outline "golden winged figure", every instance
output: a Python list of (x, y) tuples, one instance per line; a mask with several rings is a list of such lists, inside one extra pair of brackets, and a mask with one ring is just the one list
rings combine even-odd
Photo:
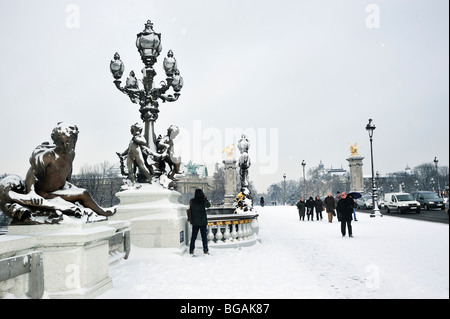
[(232, 145), (225, 147), (222, 151), (222, 153), (225, 153), (227, 159), (233, 159), (234, 145), (233, 143)]
[(353, 144), (349, 143), (350, 144), (350, 148), (351, 156), (358, 156), (359, 154), (357, 150), (358, 150), (358, 144), (356, 143)]

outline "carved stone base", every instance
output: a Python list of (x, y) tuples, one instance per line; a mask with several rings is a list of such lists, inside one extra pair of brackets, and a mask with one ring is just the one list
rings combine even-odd
[[(0, 237), (0, 260), (37, 251), (42, 252), (44, 292), (44, 298), (94, 298), (112, 287), (112, 280), (109, 276), (109, 267), (112, 260), (117, 261), (118, 255), (126, 258), (128, 251), (125, 255), (122, 243), (122, 249), (118, 249), (118, 244), (117, 236), (124, 236), (129, 229), (129, 223), (125, 221), (110, 222), (106, 221), (91, 223), (72, 222), (69, 220), (58, 225), (36, 225), (10, 226), (8, 234)], [(29, 273), (9, 280), (8, 290), (2, 293), (11, 293), (19, 297), (23, 295), (32, 295), (29, 290)]]
[(187, 235), (187, 216), (186, 211), (188, 207), (179, 203), (180, 193), (176, 191), (167, 189), (156, 183), (150, 184), (139, 184), (117, 193), (116, 195), (120, 200), (120, 204), (116, 206), (117, 212), (111, 219), (129, 220), (131, 227), (131, 243), (139, 247), (148, 248), (176, 248), (182, 253), (186, 249)]

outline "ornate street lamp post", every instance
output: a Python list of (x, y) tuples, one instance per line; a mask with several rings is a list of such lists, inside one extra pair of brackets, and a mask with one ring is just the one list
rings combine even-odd
[(434, 184), (435, 186), (435, 181), (433, 177), (431, 177), (430, 182), (431, 188), (432, 186), (432, 191), (435, 192)]
[(417, 179), (414, 183), (415, 187), (416, 187), (416, 191), (420, 190), (419, 189), (419, 183)]
[(286, 174), (283, 175), (284, 181), (284, 188), (283, 186), (284, 190), (284, 207), (286, 204)]
[[(154, 78), (157, 74), (153, 67), (162, 49), (161, 42), (161, 34), (154, 31), (152, 22), (148, 19), (143, 31), (137, 34), (136, 45), (142, 61), (145, 66), (142, 70), (143, 78), (141, 82), (137, 80), (134, 71), (131, 71), (127, 79), (124, 87), (121, 87), (121, 78), (125, 68), (123, 63), (120, 59), (119, 53), (115, 53), (114, 58), (110, 64), (110, 70), (113, 75), (115, 84), (118, 90), (127, 95), (132, 102), (140, 105), (139, 111), (145, 124), (145, 137), (147, 141), (147, 145), (152, 151), (156, 152), (156, 137), (154, 131), (154, 123), (158, 117), (159, 109), (158, 99), (163, 102), (173, 102), (177, 100), (180, 95), (180, 91), (183, 85), (183, 80), (178, 69), (177, 63), (171, 50), (168, 51), (167, 57), (164, 58), (163, 65), (166, 75), (166, 81), (160, 81), (160, 87), (155, 87), (154, 82)], [(172, 95), (167, 93), (170, 88), (175, 92)], [(142, 89), (138, 82), (142, 83)]]
[(375, 184), (374, 166), (373, 163), (373, 149), (372, 145), (373, 137), (373, 132), (376, 128), (374, 124), (372, 123), (372, 119), (369, 119), (369, 123), (366, 125), (366, 129), (368, 132), (370, 140), (371, 160), (371, 164), (372, 184), (372, 192), (373, 210), (371, 214), (370, 213), (370, 217), (376, 217), (377, 215), (382, 216), (378, 207), (377, 198), (377, 192)]
[(305, 172), (305, 168), (306, 164), (304, 160), (303, 159), (301, 164), (303, 169), (303, 173), (304, 189), (304, 198), (306, 201), (306, 185)]
[(436, 169), (437, 184), (438, 188), (438, 194), (440, 198), (441, 196), (440, 186), (439, 179), (438, 164), (437, 156), (436, 158), (435, 156), (434, 161)]

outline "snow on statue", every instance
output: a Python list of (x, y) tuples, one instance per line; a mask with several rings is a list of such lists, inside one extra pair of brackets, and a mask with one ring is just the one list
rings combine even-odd
[(72, 165), (75, 155), (75, 147), (79, 132), (77, 126), (70, 126), (63, 123), (58, 123), (51, 133), (53, 143), (45, 142), (35, 148), (30, 158), (31, 166), (27, 173), (25, 181), (15, 175), (9, 175), (0, 181), (0, 214), (4, 214), (10, 218), (14, 224), (26, 224), (57, 223), (63, 219), (63, 214), (77, 217), (90, 216), (94, 213), (104, 216), (112, 216), (116, 210), (112, 208), (102, 208), (94, 201), (85, 189), (78, 188), (70, 183), (72, 171)]

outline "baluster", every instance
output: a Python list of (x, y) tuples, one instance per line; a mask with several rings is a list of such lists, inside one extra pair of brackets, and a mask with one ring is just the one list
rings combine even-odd
[(210, 243), (214, 238), (214, 235), (212, 230), (213, 226), (213, 223), (211, 222), (207, 224), (208, 228), (208, 233), (207, 238)]
[(244, 221), (242, 220), (239, 221), (239, 226), (238, 235), (239, 239), (244, 239), (244, 231), (243, 229)]
[(230, 231), (230, 227), (229, 229), (231, 223), (230, 221), (226, 221), (224, 222), (225, 226), (224, 239), (225, 242), (229, 242), (230, 240), (231, 235)]
[(245, 221), (244, 231), (244, 235), (245, 239), (248, 239), (250, 235), (249, 222), (249, 220), (245, 220), (244, 223)]
[(237, 228), (238, 221), (232, 221), (232, 226), (231, 224), (232, 229), (231, 236), (233, 241), (237, 239), (238, 235)]
[(251, 225), (254, 234), (258, 235), (259, 231), (259, 224), (257, 218), (253, 218)]
[(220, 241), (223, 237), (221, 230), (221, 225), (224, 223), (220, 222), (215, 223), (217, 224), (217, 230), (215, 238), (216, 238), (216, 241)]

